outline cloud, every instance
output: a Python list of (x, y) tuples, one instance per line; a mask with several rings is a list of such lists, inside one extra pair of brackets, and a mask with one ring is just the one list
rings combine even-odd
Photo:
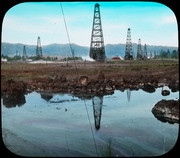
[(15, 16), (8, 16), (3, 19), (2, 33), (2, 40), (7, 42), (10, 41), (14, 43), (21, 42), (25, 43), (30, 44), (34, 43), (34, 37), (40, 36), (41, 37), (44, 39), (44, 44), (57, 43), (67, 43), (66, 36), (65, 28), (63, 20), (61, 18), (55, 17), (52, 18), (47, 16), (40, 16), (28, 18), (21, 17)]
[(39, 19), (44, 20), (46, 23), (57, 24), (63, 23), (63, 19), (62, 18), (57, 16), (57, 17), (52, 16), (54, 17), (50, 16), (41, 16), (43, 17), (39, 17)]
[(107, 30), (110, 29), (108, 30), (118, 29), (127, 30), (128, 26), (125, 24), (114, 24), (110, 23), (112, 24), (108, 23), (104, 23), (102, 24), (105, 30), (106, 28)]
[[(62, 20), (57, 18), (43, 17), (37, 17), (28, 19), (20, 17), (13, 16), (9, 16), (5, 18), (3, 22), (3, 30), (11, 30), (22, 33), (51, 33), (55, 31), (55, 30), (57, 31), (59, 30), (55, 24), (58, 24), (62, 23)], [(59, 28), (63, 28), (62, 25), (58, 25)]]
[(162, 17), (161, 22), (163, 24), (172, 24), (177, 23), (176, 17), (173, 15), (169, 15), (171, 16), (166, 16)]

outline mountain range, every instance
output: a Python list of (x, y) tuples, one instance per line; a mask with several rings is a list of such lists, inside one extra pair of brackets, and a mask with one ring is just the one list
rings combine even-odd
[[(19, 44), (21, 43), (15, 44), (2, 42), (1, 45), (1, 54), (11, 56), (15, 56), (17, 52), (17, 54), (22, 56), (23, 52), (23, 47), (26, 46), (26, 54), (29, 56), (35, 56), (36, 54), (36, 45), (29, 45)], [(70, 49), (69, 44), (51, 44), (43, 46), (42, 47), (42, 51), (43, 55), (52, 56), (72, 56)], [(114, 56), (124, 57), (125, 53), (125, 48), (126, 44), (107, 44), (106, 46), (105, 44), (105, 49), (106, 57), (109, 58), (113, 57)], [(89, 47), (82, 46), (75, 44), (71, 44), (74, 51), (75, 56), (80, 57), (85, 57), (89, 56)], [(177, 47), (164, 46), (146, 45), (148, 54), (149, 53), (152, 52), (160, 52), (161, 50), (165, 51), (169, 50), (171, 52), (178, 49)], [(132, 43), (132, 47), (134, 55), (136, 56), (137, 52), (137, 43)]]

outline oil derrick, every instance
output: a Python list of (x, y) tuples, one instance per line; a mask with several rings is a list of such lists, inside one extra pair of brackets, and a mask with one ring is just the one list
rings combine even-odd
[(157, 58), (157, 55), (155, 50), (154, 53), (154, 58)]
[(94, 14), (92, 30), (91, 40), (90, 49), (90, 58), (91, 58), (97, 61), (104, 62), (106, 57), (105, 56), (105, 52), (104, 43), (102, 27), (101, 21), (100, 10), (99, 6), (101, 6), (97, 3), (96, 2), (94, 10)]
[(127, 33), (127, 37), (126, 46), (125, 55), (124, 59), (127, 60), (132, 60), (133, 58), (132, 45), (131, 38), (131, 34), (130, 29), (129, 27)]
[(137, 55), (137, 59), (143, 59), (143, 52), (141, 46), (141, 40), (140, 38), (138, 42)]
[(23, 55), (22, 59), (25, 60), (26, 60), (26, 56), (27, 58), (26, 53), (26, 47), (24, 45), (23, 50)]
[(147, 59), (147, 48), (145, 43), (144, 48), (144, 59)]
[(16, 49), (16, 56), (18, 56), (18, 51)]
[(150, 59), (152, 59), (152, 52), (150, 52)]
[(40, 37), (38, 37), (37, 42), (36, 52), (36, 56), (38, 59), (42, 59), (42, 50), (41, 46)]

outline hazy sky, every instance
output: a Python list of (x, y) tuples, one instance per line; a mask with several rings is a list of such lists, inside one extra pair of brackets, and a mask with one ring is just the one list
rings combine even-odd
[[(170, 46), (178, 46), (178, 31), (176, 18), (172, 10), (163, 4), (152, 2), (98, 2), (100, 5), (100, 9), (102, 24), (104, 39), (105, 44), (111, 44), (126, 43), (127, 29), (131, 28), (132, 43), (137, 43), (140, 37), (142, 44)], [(8, 10), (4, 17), (2, 31), (2, 42), (17, 43), (36, 45), (38, 36), (40, 36), (42, 45), (45, 45), (55, 43), (68, 43), (61, 7), (59, 2), (27, 2), (16, 5)], [(71, 42), (80, 45), (89, 47), (90, 45), (93, 18), (94, 6), (96, 2), (62, 2), (63, 7)]]

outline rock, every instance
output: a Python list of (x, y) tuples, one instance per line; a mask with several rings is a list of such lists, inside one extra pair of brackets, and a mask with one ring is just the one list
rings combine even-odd
[(179, 81), (173, 80), (173, 81), (169, 83), (168, 87), (170, 88), (172, 92), (176, 92), (179, 91)]
[(88, 83), (88, 77), (86, 76), (81, 76), (79, 79), (80, 84), (84, 85), (85, 87)]
[(108, 91), (112, 91), (113, 90), (111, 86), (110, 85), (106, 85), (106, 86), (105, 90)]
[(66, 82), (66, 78), (67, 77), (63, 76), (56, 75), (54, 79), (54, 81)]
[(160, 93), (164, 96), (166, 96), (170, 94), (170, 91), (168, 90), (164, 90)]
[(102, 86), (100, 86), (99, 91), (104, 91), (104, 87)]
[(152, 112), (157, 119), (163, 122), (175, 123), (179, 123), (179, 100), (162, 100), (155, 104), (155, 105), (152, 110)]
[(150, 83), (145, 83), (143, 87), (142, 86), (142, 90), (147, 92), (152, 93), (156, 91), (156, 90), (153, 85), (149, 84)]

